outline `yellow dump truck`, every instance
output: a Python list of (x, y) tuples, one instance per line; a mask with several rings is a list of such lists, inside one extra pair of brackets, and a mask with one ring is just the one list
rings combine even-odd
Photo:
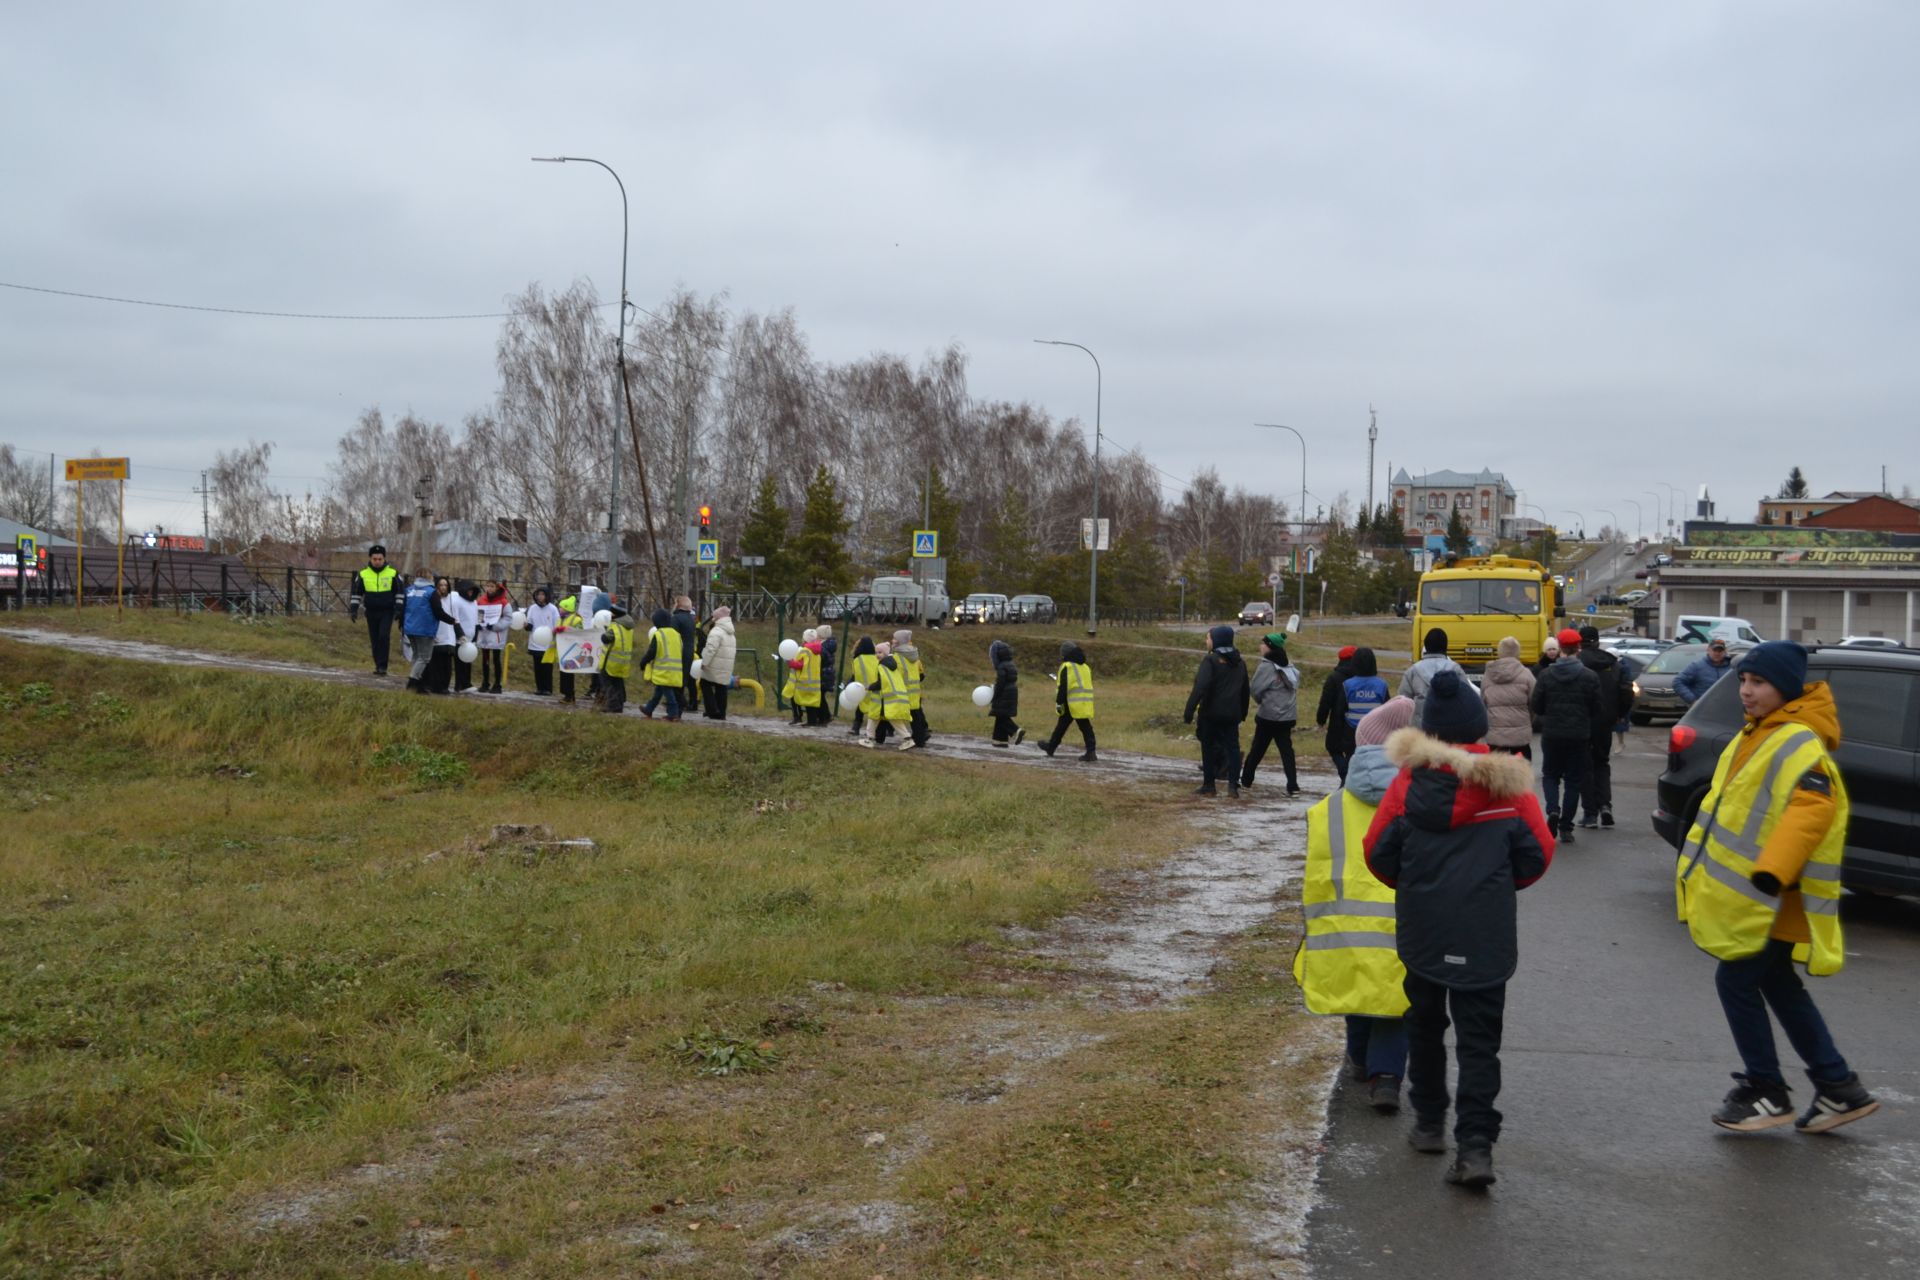
[(1498, 640), (1511, 634), (1520, 642), (1520, 659), (1529, 664), (1539, 661), (1544, 640), (1555, 631), (1555, 619), (1562, 611), (1561, 599), (1550, 570), (1535, 561), (1500, 555), (1452, 558), (1421, 577), (1413, 609), (1410, 652), (1418, 658), (1428, 629), (1440, 626), (1448, 635), (1448, 655), (1476, 678), (1497, 655)]

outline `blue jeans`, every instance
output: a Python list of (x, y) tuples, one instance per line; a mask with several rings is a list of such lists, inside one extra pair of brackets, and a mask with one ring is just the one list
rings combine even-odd
[(655, 685), (653, 692), (643, 708), (643, 714), (650, 717), (664, 696), (667, 706), (668, 719), (678, 719), (681, 715), (679, 696), (679, 691), (671, 686)]
[(1345, 1018), (1347, 1038), (1347, 1056), (1355, 1062), (1363, 1064), (1370, 1079), (1379, 1076), (1405, 1076), (1408, 1045), (1406, 1028), (1403, 1019), (1349, 1015)]
[(1815, 1085), (1839, 1083), (1853, 1074), (1834, 1044), (1825, 1023), (1792, 963), (1792, 942), (1770, 938), (1762, 952), (1745, 959), (1719, 962), (1715, 981), (1727, 1021), (1750, 1081), (1784, 1084), (1767, 1011), (1770, 1006)]
[(1541, 771), (1546, 815), (1551, 820), (1557, 819), (1570, 826), (1575, 820), (1580, 799), (1581, 785), (1589, 762), (1590, 746), (1588, 739), (1543, 738), (1541, 742), (1542, 766)]

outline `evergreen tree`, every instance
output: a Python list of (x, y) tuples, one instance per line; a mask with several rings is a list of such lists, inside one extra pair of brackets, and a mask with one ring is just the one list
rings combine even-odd
[(746, 515), (739, 542), (739, 555), (765, 557), (766, 565), (753, 569), (751, 575), (741, 574), (740, 580), (750, 580), (778, 594), (789, 592), (796, 586), (797, 565), (789, 544), (790, 512), (779, 504), (775, 479), (769, 474), (763, 478)]
[(1809, 496), (1809, 487), (1800, 467), (1796, 465), (1790, 471), (1789, 475), (1780, 487), (1777, 497), (1784, 499), (1803, 499)]
[(847, 536), (851, 526), (833, 479), (822, 464), (807, 485), (799, 535), (793, 545), (800, 585), (815, 591), (841, 592), (853, 587), (855, 579), (854, 569), (847, 547)]
[[(1110, 551), (1102, 554), (1100, 562), (1101, 602), (1106, 607), (1160, 611), (1171, 611), (1178, 592), (1169, 586), (1170, 570), (1164, 551), (1151, 536), (1131, 531), (1112, 540)], [(1076, 595), (1085, 593), (1087, 564), (1084, 556), (1068, 554), (1065, 558), (1079, 576)]]
[(1032, 590), (1036, 572), (1036, 553), (1031, 534), (1027, 503), (1018, 490), (1009, 488), (985, 532), (986, 543), (981, 565), (982, 579), (990, 585), (990, 589), (1010, 596)]
[(1450, 551), (1462, 555), (1470, 554), (1471, 546), (1471, 533), (1463, 517), (1460, 509), (1456, 506), (1450, 514), (1445, 533), (1446, 544)]
[(1376, 510), (1372, 524), (1373, 541), (1377, 547), (1404, 548), (1406, 532), (1398, 509), (1389, 504), (1381, 504)]

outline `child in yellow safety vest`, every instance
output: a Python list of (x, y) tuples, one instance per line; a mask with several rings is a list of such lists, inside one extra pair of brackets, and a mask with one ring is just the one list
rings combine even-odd
[[(558, 601), (558, 610), (561, 616), (557, 630), (564, 631), (584, 628), (585, 623), (578, 611), (577, 597), (571, 595)], [(575, 677), (572, 673), (562, 672), (559, 676), (559, 688), (563, 705), (574, 705), (576, 701)], [(544, 665), (557, 663), (558, 645), (554, 642), (545, 652), (541, 660)]]
[(813, 727), (822, 722), (820, 713), (819, 646), (815, 629), (806, 629), (802, 634), (799, 653), (787, 662), (788, 672), (782, 690), (782, 696), (788, 700), (792, 715), (789, 725)]
[(924, 665), (909, 629), (895, 631), (892, 646), (893, 656), (898, 663), (905, 683), (909, 716), (909, 733), (898, 749), (907, 750), (925, 747), (930, 738), (930, 729), (923, 710)]
[(611, 621), (602, 638), (605, 654), (602, 671), (605, 694), (600, 711), (610, 714), (623, 714), (626, 697), (626, 679), (631, 669), (634, 647), (634, 636), (629, 613), (624, 607), (616, 604), (610, 607)]
[(652, 615), (647, 647), (641, 657), (643, 680), (652, 686), (652, 693), (643, 708), (643, 714), (651, 720), (656, 707), (664, 699), (666, 703), (668, 723), (678, 722), (681, 718), (680, 690), (684, 679), (681, 634), (673, 625), (672, 615), (666, 609), (656, 609)]
[(1058, 719), (1049, 740), (1035, 744), (1050, 757), (1054, 755), (1069, 727), (1078, 724), (1085, 750), (1080, 758), (1084, 762), (1096, 762), (1096, 743), (1093, 723), (1094, 709), (1093, 681), (1085, 653), (1077, 643), (1068, 640), (1060, 646), (1061, 662), (1056, 677), (1056, 705)]
[(1306, 931), (1292, 968), (1309, 1011), (1346, 1016), (1345, 1075), (1354, 1083), (1368, 1085), (1370, 1104), (1381, 1114), (1397, 1114), (1407, 1055), (1405, 969), (1396, 951), (1394, 891), (1374, 877), (1366, 866), (1363, 840), (1377, 808), (1400, 771), (1386, 756), (1384, 742), (1393, 732), (1411, 723), (1415, 703), (1405, 696), (1394, 698), (1364, 716), (1355, 731), (1357, 744), (1343, 786), (1308, 810), (1307, 860), (1301, 882)]
[(880, 701), (877, 687), (879, 679), (879, 664), (874, 641), (870, 636), (862, 636), (856, 643), (848, 670), (849, 682), (860, 684), (865, 692), (855, 709), (849, 734), (857, 739), (867, 732), (869, 723), (879, 715)]
[(911, 721), (908, 691), (900, 661), (892, 652), (890, 642), (880, 642), (875, 647), (876, 675), (874, 692), (877, 697), (877, 711), (868, 722), (868, 734), (857, 740), (861, 746), (876, 748), (883, 745), (893, 731), (908, 732)]
[[(1837, 973), (1845, 960), (1839, 910), (1841, 865), (1850, 812), (1847, 790), (1830, 754), (1840, 743), (1840, 724), (1829, 684), (1807, 681), (1807, 651), (1791, 641), (1763, 642), (1740, 658), (1736, 668), (1745, 725), (1724, 750), (1679, 858), (1676, 883), (1680, 915), (1697, 946), (1719, 959), (1717, 992), (1744, 1068), (1711, 1120), (1722, 1128), (1745, 1132), (1792, 1124), (1801, 1132), (1823, 1132), (1871, 1114), (1879, 1107), (1835, 1045), (1824, 1020), (1793, 966), (1798, 960), (1816, 977)], [(1815, 1098), (1798, 1120), (1776, 1054), (1768, 1009), (1805, 1063)]]

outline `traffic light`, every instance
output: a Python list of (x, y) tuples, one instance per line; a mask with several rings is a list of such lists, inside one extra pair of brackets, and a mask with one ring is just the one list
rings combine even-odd
[(707, 505), (702, 505), (699, 509), (699, 527), (703, 530), (708, 530), (711, 526), (711, 507)]

